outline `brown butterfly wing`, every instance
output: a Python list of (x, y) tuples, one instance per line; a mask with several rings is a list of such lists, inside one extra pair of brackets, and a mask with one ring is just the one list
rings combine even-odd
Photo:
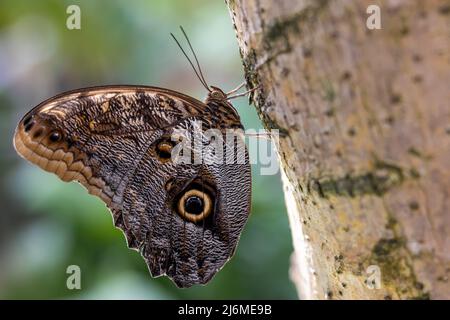
[[(161, 156), (158, 147), (176, 132), (190, 132), (194, 121), (199, 121), (206, 127), (227, 125), (209, 121), (213, 117), (205, 104), (197, 100), (174, 91), (152, 87), (120, 86), (83, 89), (62, 94), (43, 102), (27, 114), (18, 125), (14, 140), (15, 148), (21, 156), (47, 171), (55, 173), (64, 181), (77, 180), (88, 189), (89, 193), (99, 196), (112, 211), (115, 225), (124, 231), (129, 247), (138, 249), (145, 259), (153, 276), (168, 275), (179, 287), (188, 287), (194, 284), (208, 282), (232, 255), (250, 210), (251, 186), (250, 169), (247, 152), (244, 145), (244, 162), (240, 164), (203, 163), (199, 164), (176, 163)], [(198, 221), (191, 221), (181, 214), (178, 205), (185, 194), (205, 193), (210, 201), (212, 210), (205, 218)]]

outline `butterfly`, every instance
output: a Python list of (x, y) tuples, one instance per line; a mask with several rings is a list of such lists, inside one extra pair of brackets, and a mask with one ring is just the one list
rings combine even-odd
[[(152, 276), (168, 275), (178, 287), (189, 287), (195, 284), (206, 284), (233, 255), (243, 228), (249, 216), (251, 204), (251, 171), (247, 150), (244, 143), (240, 161), (236, 163), (211, 162), (205, 163), (180, 163), (173, 161), (172, 152), (184, 138), (188, 141), (195, 128), (207, 129), (214, 128), (224, 136), (229, 129), (240, 130), (244, 129), (239, 116), (229, 99), (249, 93), (230, 95), (240, 89), (243, 85), (227, 93), (216, 87), (207, 85), (194, 51), (185, 32), (181, 28), (197, 64), (198, 72), (176, 38), (171, 34), (191, 65), (200, 81), (209, 92), (204, 103), (192, 97), (169, 89), (147, 86), (121, 85), (84, 88), (59, 94), (39, 104), (24, 116), (17, 126), (14, 137), (14, 146), (19, 155), (44, 170), (55, 174), (64, 181), (77, 181), (86, 188), (88, 192), (101, 198), (111, 211), (115, 226), (124, 232), (129, 248), (139, 251), (145, 260)], [(210, 142), (203, 139), (201, 143), (207, 156), (215, 158), (215, 154), (207, 147)], [(178, 140), (172, 139), (176, 132)]]

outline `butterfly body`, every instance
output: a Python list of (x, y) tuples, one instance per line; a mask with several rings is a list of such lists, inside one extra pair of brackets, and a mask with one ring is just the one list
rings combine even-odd
[[(220, 156), (210, 146), (210, 142), (202, 132), (208, 129), (216, 129), (223, 138), (223, 146), (230, 146), (224, 137), (229, 130), (242, 130), (242, 125), (238, 114), (221, 90), (212, 86), (205, 103), (186, 95), (167, 89), (143, 86), (107, 86), (88, 88), (67, 92), (44, 101), (29, 112), (18, 124), (14, 138), (15, 148), (21, 156), (45, 170), (56, 174), (64, 181), (78, 181), (92, 194), (99, 196), (111, 210), (115, 225), (125, 233), (129, 247), (140, 251), (153, 276), (167, 275), (180, 287), (207, 283), (232, 255), (249, 214), (251, 201), (251, 176), (248, 155), (242, 138), (238, 138), (236, 154), (232, 163), (220, 161)], [(176, 162), (170, 155), (183, 139), (190, 143), (197, 131), (199, 132), (202, 157), (214, 161), (187, 163)]]

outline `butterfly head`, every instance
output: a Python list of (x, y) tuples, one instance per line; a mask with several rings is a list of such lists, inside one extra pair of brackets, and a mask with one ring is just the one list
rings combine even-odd
[(225, 101), (227, 100), (227, 96), (226, 93), (219, 88), (214, 86), (210, 86), (210, 90), (206, 99), (206, 103), (213, 101)]

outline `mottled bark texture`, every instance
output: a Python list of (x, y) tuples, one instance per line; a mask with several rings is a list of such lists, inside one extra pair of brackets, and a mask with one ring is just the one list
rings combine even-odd
[[(450, 169), (450, 1), (393, 0), (389, 1), (326, 0), (228, 0), (227, 4), (235, 27), (249, 87), (260, 85), (253, 98), (264, 125), (268, 128), (277, 128), (286, 135), (280, 139), (279, 153), (287, 205), (295, 251), (292, 258), (291, 276), (302, 299), (405, 299), (450, 298), (449, 282), (450, 264)], [(366, 29), (367, 8), (372, 3), (381, 7), (382, 30)], [(369, 289), (372, 279), (366, 269), (371, 265), (379, 266), (381, 273), (381, 289)]]

